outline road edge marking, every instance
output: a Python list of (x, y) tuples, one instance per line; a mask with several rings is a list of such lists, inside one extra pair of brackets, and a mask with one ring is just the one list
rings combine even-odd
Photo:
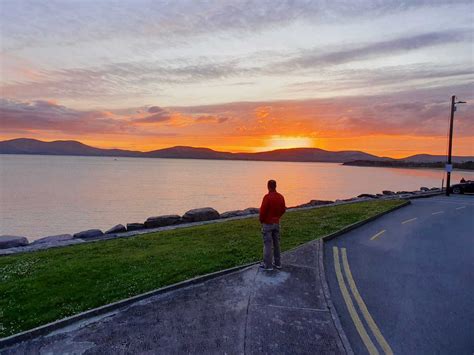
[(370, 240), (374, 240), (376, 239), (381, 235), (386, 232), (386, 230), (382, 230), (376, 234), (372, 237), (371, 236)]
[(438, 212), (433, 212), (432, 215), (435, 215), (444, 213), (444, 211), (436, 211)]
[(370, 354), (379, 354), (379, 353), (369, 336), (355, 308), (346, 285), (342, 274), (341, 267), (339, 260), (339, 252), (338, 248), (334, 245), (333, 250), (334, 264), (336, 275), (341, 293), (346, 304), (346, 306), (354, 324), (361, 338), (369, 353)]
[(457, 207), (456, 210), (458, 210), (466, 208), (466, 206), (460, 206), (462, 207)]
[(402, 222), (401, 223), (401, 224), (405, 224), (413, 221), (417, 219), (417, 217), (414, 218), (410, 219), (409, 219)]
[(352, 275), (348, 261), (346, 249), (341, 247), (341, 255), (343, 267), (350, 287), (353, 295), (370, 329), (374, 335), (377, 341), (386, 354), (393, 355), (393, 351), (388, 343), (385, 339), (368, 310), (366, 305), (361, 296), (358, 290)]

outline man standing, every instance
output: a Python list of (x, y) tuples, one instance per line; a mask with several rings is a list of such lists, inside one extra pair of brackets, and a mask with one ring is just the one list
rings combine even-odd
[[(276, 180), (269, 180), (267, 184), (269, 193), (264, 196), (260, 209), (259, 218), (262, 225), (263, 243), (264, 243), (263, 254), (263, 262), (260, 267), (265, 270), (273, 270), (272, 263), (273, 255), (274, 259), (273, 265), (278, 269), (281, 269), (280, 252), (280, 224), (279, 226), (280, 217), (286, 212), (286, 207), (284, 197), (276, 191)], [(273, 246), (273, 254), (272, 251), (272, 244)]]

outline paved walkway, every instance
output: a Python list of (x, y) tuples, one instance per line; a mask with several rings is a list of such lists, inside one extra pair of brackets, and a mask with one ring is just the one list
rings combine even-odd
[(128, 353), (169, 354), (187, 353), (198, 354), (306, 354), (325, 353), (340, 354), (345, 352), (327, 305), (320, 276), (319, 260), (321, 243), (317, 240), (293, 251), (283, 254), (283, 270), (270, 272), (261, 271), (256, 266), (193, 286), (150, 298), (96, 319), (82, 322), (3, 351), (2, 354), (54, 354), (58, 353), (81, 354), (124, 354)]
[(419, 354), (473, 354), (474, 346), (474, 196), (452, 195), (448, 198), (444, 196), (413, 200), (411, 205), (382, 217), (373, 222), (325, 243), (325, 264), (332, 300), (341, 318), (342, 325), (355, 353), (360, 354), (372, 353)]

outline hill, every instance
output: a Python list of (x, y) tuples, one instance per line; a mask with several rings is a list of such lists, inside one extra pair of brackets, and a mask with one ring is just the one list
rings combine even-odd
[(221, 152), (206, 148), (199, 148), (183, 146), (179, 146), (146, 152), (112, 149), (102, 149), (89, 146), (76, 141), (61, 141), (45, 142), (33, 139), (22, 138), (18, 139), (10, 140), (0, 142), (0, 154), (26, 154), (59, 155), (88, 156), (111, 156), (161, 158), (196, 159), (248, 160), (271, 161), (327, 162), (341, 162), (362, 159), (369, 160), (380, 159), (380, 158), (363, 152), (355, 151), (343, 151), (337, 152), (327, 151), (316, 148), (305, 148), (283, 149), (271, 151), (255, 153), (239, 153)]
[(328, 151), (317, 148), (293, 148), (291, 149), (282, 149), (264, 152), (252, 153), (236, 153), (235, 156), (242, 160), (282, 161), (316, 162), (342, 162), (361, 159), (370, 160), (379, 160), (379, 157), (359, 151)]
[[(355, 162), (351, 165), (357, 165), (356, 161), (402, 161), (416, 163), (444, 162), (446, 157), (425, 154), (421, 154), (399, 159), (383, 158), (360, 151), (328, 151), (317, 148), (303, 148), (283, 149), (254, 153), (234, 153), (217, 151), (207, 148), (200, 148), (184, 146), (179, 146), (145, 152), (116, 149), (104, 149), (92, 147), (76, 141), (64, 140), (46, 142), (34, 139), (20, 138), (0, 142), (0, 154), (26, 154), (49, 155), (94, 156), (135, 157), (160, 158), (195, 159), (245, 160), (270, 161), (320, 162), (333, 162), (338, 163)], [(474, 157), (453, 157), (453, 162), (473, 161)]]
[[(436, 155), (421, 154), (417, 154), (412, 156), (400, 159), (400, 160), (408, 162), (419, 163), (428, 163), (443, 162), (443, 164), (446, 160), (446, 156)], [(458, 156), (456, 157), (452, 157), (452, 161), (456, 163), (461, 163), (470, 161), (474, 161), (474, 157), (470, 156)]]
[(234, 155), (233, 153), (215, 151), (211, 149), (207, 148), (199, 148), (184, 146), (177, 146), (173, 147), (141, 153), (143, 157), (161, 158), (166, 158), (189, 159), (232, 159)]
[(25, 154), (48, 155), (62, 155), (85, 156), (126, 156), (130, 157), (139, 156), (143, 153), (117, 149), (105, 149), (95, 148), (76, 141), (61, 141), (45, 142), (33, 139), (22, 138), (0, 142), (0, 154)]

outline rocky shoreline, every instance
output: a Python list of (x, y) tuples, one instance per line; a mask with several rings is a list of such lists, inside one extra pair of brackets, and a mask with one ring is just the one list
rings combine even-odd
[[(444, 161), (434, 162), (420, 162), (401, 160), (356, 160), (354, 161), (345, 162), (341, 165), (353, 166), (368, 167), (378, 167), (401, 168), (416, 168), (439, 169), (445, 169), (446, 164)], [(458, 170), (474, 170), (474, 161), (470, 161), (458, 162), (454, 162), (453, 167)]]
[[(117, 224), (104, 232), (99, 229), (91, 229), (72, 234), (63, 234), (43, 237), (29, 243), (28, 239), (23, 236), (0, 235), (0, 256), (77, 244), (132, 236), (164, 230), (217, 222), (233, 219), (247, 218), (258, 214), (259, 208), (249, 208), (242, 210), (227, 211), (221, 214), (211, 207), (188, 210), (183, 216), (173, 215), (152, 216), (142, 223)], [(386, 190), (379, 194), (360, 194), (359, 196), (347, 199), (334, 201), (312, 200), (306, 203), (288, 208), (290, 210), (303, 209), (380, 199), (408, 199), (429, 196), (443, 192), (438, 188), (421, 187), (418, 191), (401, 191), (395, 192)]]

